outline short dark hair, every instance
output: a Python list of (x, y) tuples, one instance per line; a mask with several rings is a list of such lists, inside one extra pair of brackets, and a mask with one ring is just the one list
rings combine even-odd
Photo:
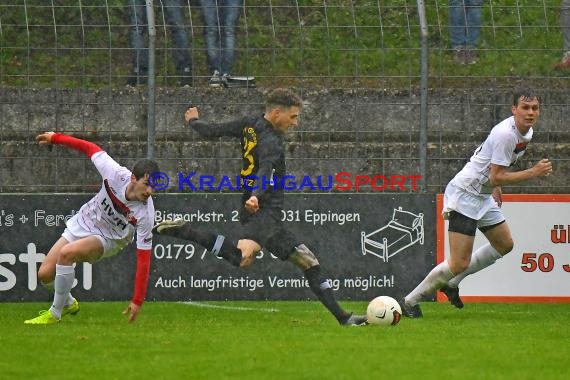
[(157, 161), (146, 159), (142, 159), (137, 161), (132, 169), (132, 173), (135, 177), (138, 180), (148, 174), (149, 175), (156, 172), (160, 171)]
[(522, 88), (524, 89), (519, 89), (514, 92), (513, 99), (513, 106), (517, 106), (519, 101), (522, 100), (528, 100), (537, 99), (540, 104), (542, 101), (541, 96), (538, 94), (533, 90), (526, 88)]
[(270, 92), (267, 96), (266, 101), (266, 110), (268, 111), (275, 108), (289, 108), (294, 106), (299, 108), (302, 107), (302, 99), (295, 93), (291, 89), (277, 88)]

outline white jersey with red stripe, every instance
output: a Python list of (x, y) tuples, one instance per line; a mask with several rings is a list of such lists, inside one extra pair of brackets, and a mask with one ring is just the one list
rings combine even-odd
[(493, 128), (487, 138), (475, 151), (470, 160), (458, 174), (452, 179), (450, 183), (457, 188), (462, 189), (474, 195), (489, 194), (492, 190), (492, 186), (489, 186), (489, 182), (490, 168), (492, 164), (508, 167), (514, 164), (520, 157), (524, 155), (526, 147), (532, 138), (533, 132), (531, 127), (524, 137), (516, 127), (514, 117), (511, 116), (498, 124)]
[(152, 197), (148, 198), (146, 202), (126, 200), (126, 189), (131, 180), (132, 171), (120, 165), (104, 151), (99, 151), (90, 157), (103, 179), (103, 183), (101, 189), (95, 196), (82, 206), (78, 213), (68, 221), (67, 226), (73, 232), (73, 224), (77, 223), (82, 229), (111, 240), (119, 240), (127, 243), (132, 241), (136, 229), (137, 237), (137, 248), (147, 250), (152, 248), (152, 229), (154, 218), (154, 207)]

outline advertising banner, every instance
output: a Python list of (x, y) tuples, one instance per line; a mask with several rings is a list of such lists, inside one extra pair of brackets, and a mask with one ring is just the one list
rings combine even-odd
[[(514, 240), (514, 250), (483, 270), (467, 277), (460, 283), (460, 294), (463, 301), (508, 302), (570, 302), (570, 195), (503, 195), (502, 209)], [(441, 216), (443, 204), (443, 195), (438, 195), (437, 199), (438, 249), (438, 263), (449, 257), (449, 247), (447, 231), (447, 222)], [(488, 242), (483, 234), (478, 231), (475, 239), (474, 250)], [(442, 294), (438, 294), (438, 300), (447, 301)]]
[[(323, 272), (329, 279), (339, 299), (368, 300), (380, 294), (399, 298), (412, 289), (435, 265), (435, 196), (428, 194), (378, 194), (288, 193), (282, 217), (286, 226), (314, 251), (320, 262)], [(242, 269), (233, 267), (195, 243), (155, 235), (147, 299), (153, 300), (215, 300), (314, 299), (302, 272), (289, 262), (283, 262), (264, 250), (250, 267)], [(91, 195), (41, 194), (2, 194), (0, 198), (0, 301), (34, 301), (51, 299), (48, 292), (38, 281), (36, 272), (48, 251), (64, 230), (66, 221), (89, 199)], [(154, 198), (156, 222), (166, 219), (184, 218), (196, 229), (223, 234), (236, 243), (239, 236), (238, 212), (242, 195), (235, 193), (202, 194), (157, 194)], [(136, 264), (134, 242), (116, 256), (93, 264), (85, 263), (76, 266), (76, 282), (72, 293), (81, 300), (128, 300), (132, 295)]]

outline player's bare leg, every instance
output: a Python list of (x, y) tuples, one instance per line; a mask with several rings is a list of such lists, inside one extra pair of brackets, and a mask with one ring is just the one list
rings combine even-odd
[[(54, 293), (55, 291), (54, 286), (55, 270), (57, 262), (59, 258), (59, 254), (63, 246), (70, 244), (65, 238), (61, 237), (52, 247), (42, 263), (38, 271), (38, 277), (40, 281), (50, 292)], [(75, 315), (80, 311), (80, 307), (78, 302), (70, 293), (61, 314), (62, 317), (69, 314)]]
[(242, 239), (238, 241), (237, 247), (240, 249), (242, 255), (242, 259), (240, 267), (244, 268), (251, 265), (255, 259), (255, 255), (261, 251), (262, 247), (256, 242), (252, 240), (246, 239)]
[(513, 249), (514, 243), (508, 226), (506, 222), (503, 222), (484, 232), (484, 234), (489, 242), (476, 250), (473, 254), (470, 262), (467, 268), (461, 273), (449, 281), (448, 285), (453, 288), (458, 288), (460, 282), (467, 276), (477, 272), (491, 265), (496, 261), (508, 253)]
[(436, 290), (441, 288), (447, 284), (449, 280), (455, 277), (455, 273), (461, 273), (469, 265), (471, 253), (475, 237), (456, 232), (449, 231), (450, 257), (435, 267), (414, 290), (404, 297), (402, 304), (402, 311), (405, 316), (413, 318), (421, 318), (423, 315), (418, 303), (427, 299), (435, 294)]
[[(44, 259), (38, 270), (38, 278), (41, 284), (47, 288), (51, 293), (55, 292), (54, 286), (55, 270), (61, 248), (69, 243), (64, 237), (60, 237), (52, 247)], [(62, 317), (69, 314), (75, 315), (80, 311), (80, 307), (78, 302), (70, 293), (61, 314)]]
[(38, 279), (47, 287), (53, 289), (53, 282), (55, 278), (55, 267), (59, 258), (59, 254), (63, 246), (70, 243), (64, 238), (60, 237), (52, 247), (44, 259), (38, 270)]
[(104, 248), (100, 240), (94, 236), (90, 236), (65, 245), (61, 248), (55, 270), (54, 291), (54, 300), (50, 311), (55, 318), (60, 318), (64, 307), (71, 296), (70, 293), (75, 278), (74, 263), (85, 262), (95, 262), (104, 254)]
[[(99, 259), (104, 253), (104, 248), (100, 240), (96, 236), (91, 236), (69, 243), (64, 239), (58, 240), (48, 255), (50, 259), (49, 263), (44, 267), (42, 275), (45, 279), (50, 280), (52, 271), (54, 271), (54, 298), (51, 308), (34, 319), (27, 320), (23, 323), (30, 324), (52, 324), (60, 321), (64, 308), (67, 306), (70, 313), (75, 313), (80, 310), (77, 301), (72, 297), (70, 293), (75, 277), (75, 273), (73, 264), (77, 262), (93, 262)], [(56, 256), (57, 259), (55, 265), (55, 269), (52, 270), (53, 260)], [(69, 299), (73, 300), (71, 305), (69, 305)]]
[(55, 318), (60, 318), (64, 308), (72, 297), (70, 292), (75, 278), (75, 272), (73, 264), (81, 262), (95, 262), (103, 255), (104, 249), (100, 240), (94, 236), (90, 236), (65, 245), (60, 251), (57, 263), (55, 267), (54, 294), (54, 299), (50, 311)]

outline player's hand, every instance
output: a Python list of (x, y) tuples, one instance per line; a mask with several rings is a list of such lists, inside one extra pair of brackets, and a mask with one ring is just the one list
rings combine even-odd
[(36, 136), (36, 141), (41, 145), (50, 145), (52, 141), (52, 138), (55, 134), (56, 133), (51, 131), (49, 132), (45, 132), (41, 134)]
[(259, 206), (258, 199), (256, 196), (251, 196), (245, 203), (245, 209), (250, 213), (254, 213), (258, 211), (259, 210)]
[(501, 207), (502, 205), (502, 188), (499, 186), (495, 186), (497, 187), (494, 187), (491, 194), (496, 203), (497, 203), (498, 207)]
[(541, 159), (533, 168), (536, 174), (536, 176), (541, 177), (548, 176), (553, 172), (552, 163), (547, 159)]
[(129, 305), (123, 312), (124, 315), (128, 315), (129, 317), (128, 321), (131, 323), (135, 321), (137, 317), (140, 310), (141, 306), (138, 305), (132, 302), (131, 301)]
[(255, 258), (255, 254), (252, 252), (248, 254), (247, 252), (242, 252), (242, 259), (240, 263), (240, 268), (244, 268), (248, 267), (254, 262)]
[(188, 124), (190, 120), (199, 118), (199, 113), (197, 107), (190, 106), (185, 112), (184, 116), (185, 120), (186, 123)]

